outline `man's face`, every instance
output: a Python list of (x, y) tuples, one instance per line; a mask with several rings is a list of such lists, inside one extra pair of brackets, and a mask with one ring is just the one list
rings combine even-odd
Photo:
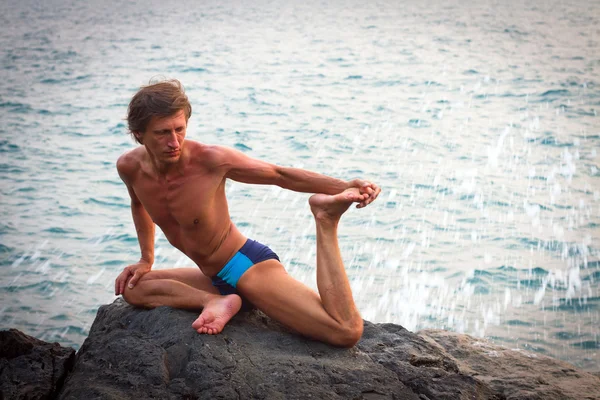
[(184, 111), (183, 110), (173, 115), (165, 117), (159, 117), (153, 116), (148, 125), (145, 132), (140, 134), (144, 145), (148, 151), (152, 155), (160, 162), (169, 164), (177, 162), (181, 156), (187, 125)]

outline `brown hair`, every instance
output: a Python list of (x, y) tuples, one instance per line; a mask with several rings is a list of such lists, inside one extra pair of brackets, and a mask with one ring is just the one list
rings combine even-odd
[(187, 96), (181, 83), (175, 79), (161, 81), (153, 84), (151, 80), (149, 85), (141, 87), (139, 91), (134, 95), (129, 104), (127, 118), (129, 131), (136, 142), (143, 144), (140, 138), (135, 135), (136, 132), (144, 133), (153, 116), (162, 117), (167, 117), (175, 114), (180, 111), (184, 110), (186, 121), (191, 117), (192, 109)]

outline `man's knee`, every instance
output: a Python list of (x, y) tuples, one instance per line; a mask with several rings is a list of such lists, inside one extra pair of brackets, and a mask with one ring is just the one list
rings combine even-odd
[(142, 307), (147, 308), (149, 307), (147, 303), (143, 294), (143, 289), (139, 285), (131, 289), (126, 286), (124, 291), (122, 295), (124, 300), (129, 304), (138, 307)]
[(348, 324), (342, 327), (334, 336), (331, 344), (339, 347), (350, 348), (357, 344), (360, 339), (361, 339), (363, 331), (363, 320), (361, 319), (353, 323)]

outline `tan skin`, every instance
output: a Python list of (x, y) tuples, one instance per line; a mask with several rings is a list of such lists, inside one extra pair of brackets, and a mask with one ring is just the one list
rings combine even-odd
[[(122, 155), (117, 162), (117, 169), (129, 192), (133, 217), (142, 255), (140, 261), (125, 268), (115, 281), (115, 295), (122, 295), (131, 304), (148, 307), (163, 305), (192, 309), (202, 309), (202, 313), (192, 325), (199, 333), (215, 334), (220, 332), (231, 317), (239, 311), (242, 299), (236, 294), (222, 297), (210, 281), (247, 240), (231, 221), (225, 194), (226, 179), (253, 184), (271, 184), (298, 192), (317, 193), (309, 201), (317, 226), (317, 283), (319, 294), (289, 276), (279, 261), (269, 260), (256, 264), (243, 274), (237, 285), (238, 291), (265, 313), (304, 335), (339, 346), (352, 346), (362, 335), (362, 320), (354, 304), (337, 243), (337, 224), (341, 216), (353, 202), (360, 209), (375, 201), (381, 189), (372, 183), (356, 179), (348, 182), (300, 169), (281, 167), (251, 158), (238, 151), (226, 147), (207, 145), (185, 139), (187, 122), (182, 111), (168, 117), (153, 117), (144, 132), (133, 132), (144, 145)], [(171, 244), (195, 262), (200, 269), (183, 268), (158, 271), (150, 271), (154, 260), (154, 224), (159, 226)]]

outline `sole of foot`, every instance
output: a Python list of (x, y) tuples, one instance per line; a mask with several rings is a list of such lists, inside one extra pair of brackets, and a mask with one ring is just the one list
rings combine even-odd
[(309, 198), (309, 202), (313, 215), (318, 219), (325, 219), (338, 220), (344, 212), (345, 213), (352, 203), (358, 203), (366, 199), (366, 195), (360, 193), (357, 188), (350, 188), (336, 195), (316, 194)]
[(202, 334), (219, 334), (232, 317), (240, 310), (242, 302), (240, 296), (235, 294), (224, 296), (218, 296), (208, 302), (199, 316), (192, 324), (193, 329)]

